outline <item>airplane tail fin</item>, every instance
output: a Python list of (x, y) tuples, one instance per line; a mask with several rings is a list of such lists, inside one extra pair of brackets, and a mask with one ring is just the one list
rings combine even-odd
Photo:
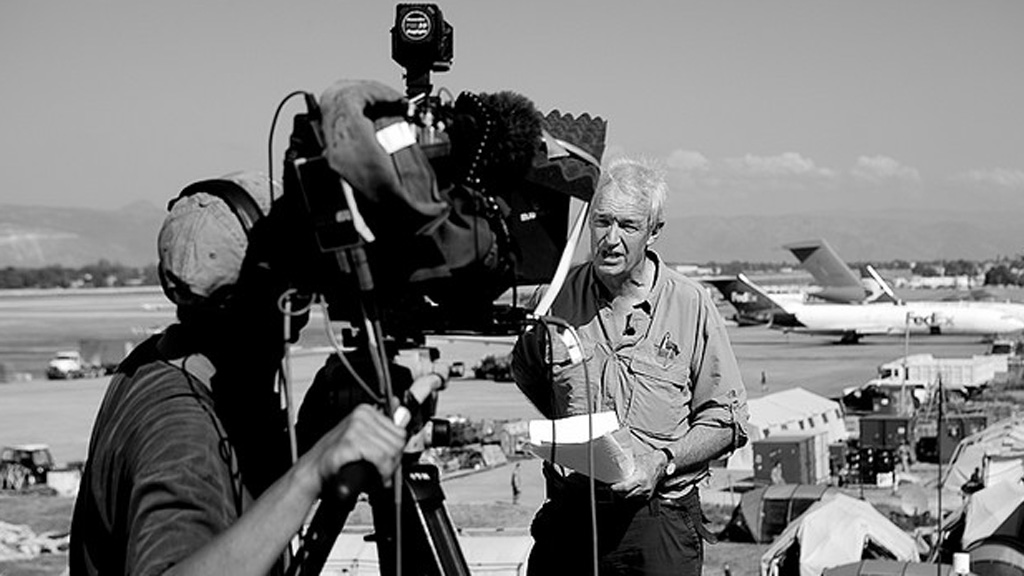
[(831, 246), (823, 238), (786, 244), (783, 247), (793, 253), (822, 289), (813, 296), (829, 301), (840, 303), (861, 302), (869, 295), (858, 275), (846, 265)]
[(722, 295), (723, 299), (730, 303), (738, 311), (735, 320), (742, 325), (765, 324), (770, 322), (776, 313), (786, 311), (762, 289), (741, 273), (736, 276), (726, 276), (707, 278), (702, 279), (702, 281), (715, 287)]
[(889, 285), (874, 268), (872, 265), (868, 264), (863, 267), (870, 278), (878, 287), (881, 293), (871, 298), (871, 302), (885, 302), (902, 303), (902, 301), (895, 293)]

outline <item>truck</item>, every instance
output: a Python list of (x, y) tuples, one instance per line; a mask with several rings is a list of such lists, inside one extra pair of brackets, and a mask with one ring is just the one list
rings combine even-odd
[(909, 381), (936, 384), (941, 377), (942, 385), (954, 389), (971, 389), (981, 387), (992, 381), (999, 374), (1008, 370), (1007, 356), (998, 354), (975, 355), (970, 357), (935, 357), (930, 354), (914, 354), (879, 365), (879, 378), (899, 382), (905, 379)]
[(58, 351), (48, 363), (46, 373), (48, 379), (73, 379), (91, 377), (97, 375), (95, 371), (92, 367), (87, 365), (78, 350), (66, 350), (62, 351)]
[(131, 350), (135, 344), (134, 340), (118, 338), (90, 338), (80, 340), (78, 349), (58, 351), (50, 361), (47, 366), (46, 374), (49, 379), (65, 379), (90, 378), (112, 373), (116, 367)]

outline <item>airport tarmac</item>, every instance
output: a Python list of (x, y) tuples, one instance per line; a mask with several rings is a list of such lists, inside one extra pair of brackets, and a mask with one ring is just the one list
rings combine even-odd
[[(800, 386), (826, 397), (838, 396), (846, 387), (862, 384), (874, 376), (878, 365), (903, 355), (904, 343), (901, 338), (867, 338), (857, 345), (840, 345), (828, 338), (784, 334), (762, 327), (730, 327), (729, 331), (749, 397)], [(85, 459), (91, 426), (110, 377), (103, 378), (62, 381), (37, 380), (0, 384), (0, 444), (39, 442), (49, 443), (58, 463)], [(454, 379), (439, 397), (438, 416), (460, 415), (472, 418), (530, 419), (540, 416), (513, 384), (469, 379)], [(989, 346), (978, 338), (930, 336), (910, 340), (910, 353), (928, 353), (943, 357), (961, 357), (984, 353)], [(505, 353), (512, 347), (508, 344), (438, 340), (432, 341), (440, 349), (442, 361), (464, 361), (468, 369), (484, 355)], [(293, 354), (292, 373), (296, 402), (300, 402), (317, 369), (323, 362), (327, 351), (317, 350), (298, 350)], [(766, 384), (760, 384), (763, 372)]]

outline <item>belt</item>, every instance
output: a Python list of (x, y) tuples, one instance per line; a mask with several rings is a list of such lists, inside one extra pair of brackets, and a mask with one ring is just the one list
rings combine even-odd
[[(642, 505), (662, 503), (671, 506), (680, 506), (685, 502), (698, 495), (697, 487), (693, 486), (683, 494), (668, 499), (655, 494), (653, 498), (648, 501), (635, 498), (629, 500), (621, 493), (613, 491), (606, 485), (595, 485), (594, 500), (597, 505), (633, 505), (638, 507)], [(559, 500), (570, 503), (588, 502), (590, 497), (589, 487), (585, 486), (567, 486), (559, 488), (549, 486), (548, 497), (554, 500)]]

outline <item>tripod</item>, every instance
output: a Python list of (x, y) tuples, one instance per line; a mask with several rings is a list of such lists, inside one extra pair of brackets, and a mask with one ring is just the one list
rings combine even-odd
[[(319, 574), (360, 493), (366, 491), (370, 496), (375, 532), (371, 539), (376, 543), (382, 576), (469, 576), (469, 571), (444, 502), (445, 498), (436, 466), (416, 463), (417, 454), (407, 454), (395, 477), (396, 490), (385, 490), (377, 478), (375, 469), (365, 461), (349, 464), (338, 473), (341, 492), (329, 491), (323, 495), (319, 506), (286, 573), (290, 576)], [(393, 413), (397, 424), (406, 425), (407, 421), (399, 421), (398, 414), (412, 410), (420, 418), (432, 415), (433, 405), (429, 400), (436, 388), (422, 386), (413, 381), (411, 371), (393, 362), (393, 354), (385, 351), (384, 340), (374, 308), (367, 298), (363, 308), (366, 325), (364, 339), (358, 342), (352, 363), (340, 355), (331, 357), (314, 379), (299, 414), (298, 430), (300, 443), (309, 445), (326, 432), (358, 404), (370, 401), (388, 407), (393, 392), (407, 404)], [(380, 393), (357, 384), (357, 380), (375, 372), (379, 381), (386, 384)]]
[[(401, 555), (398, 548), (399, 535), (396, 529), (396, 503), (387, 490), (378, 490), (371, 494), (370, 501), (373, 512), (375, 533), (366, 538), (376, 543), (382, 576), (402, 575), (415, 576), (468, 576), (470, 573), (444, 502), (445, 497), (441, 487), (437, 467), (430, 465), (412, 464), (404, 467), (402, 489), (405, 496), (402, 500), (402, 522), (405, 532), (401, 537)], [(343, 502), (337, 499), (323, 499), (303, 539), (303, 544), (286, 573), (290, 576), (319, 575), (345, 522), (355, 505), (355, 498)], [(396, 558), (402, 558), (400, 568)]]

